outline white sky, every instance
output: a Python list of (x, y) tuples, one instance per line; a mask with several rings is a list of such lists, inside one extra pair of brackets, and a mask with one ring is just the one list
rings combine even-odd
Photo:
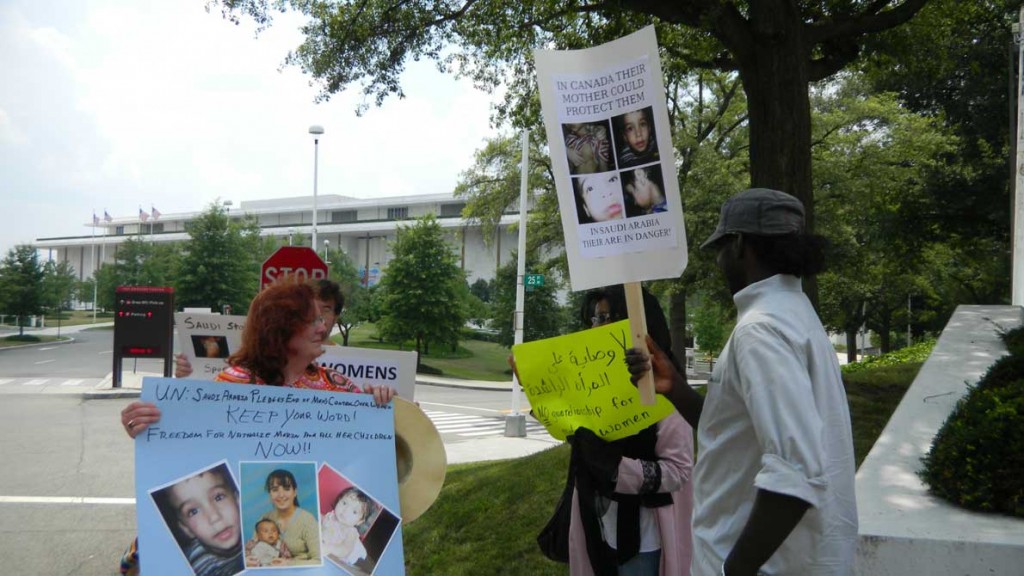
[(88, 235), (93, 212), (102, 218), (105, 208), (114, 218), (134, 216), (154, 205), (163, 214), (201, 210), (218, 199), (234, 201), (312, 195), (314, 146), (307, 127), (317, 123), (326, 129), (319, 148), (319, 194), (341, 194), (363, 198), (449, 192), (486, 138), (495, 134), (488, 122), (492, 97), (437, 71), (431, 62), (411, 63), (403, 80), (406, 99), (389, 98), (381, 108), (372, 107), (360, 118), (354, 112), (362, 97), (357, 86), (318, 106), (312, 102), (317, 92), (297, 67), (280, 68), (286, 53), (301, 41), (297, 19), (281, 17), (257, 38), (250, 22), (237, 27), (222, 18), (219, 11), (205, 12), (205, 0), (1, 0), (0, 9), (0, 258), (14, 245), (45, 237)]

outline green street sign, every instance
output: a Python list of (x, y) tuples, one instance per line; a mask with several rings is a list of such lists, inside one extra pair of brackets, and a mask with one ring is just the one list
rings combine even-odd
[(527, 287), (533, 287), (544, 286), (544, 275), (540, 274), (526, 274), (524, 277), (524, 285)]

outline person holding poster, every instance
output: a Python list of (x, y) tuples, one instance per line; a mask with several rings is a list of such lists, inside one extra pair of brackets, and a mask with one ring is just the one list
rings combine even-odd
[(717, 263), (737, 304), (737, 323), (710, 378), (705, 399), (691, 389), (655, 340), (647, 339), (649, 354), (634, 348), (625, 355), (634, 382), (653, 370), (656, 391), (666, 396), (698, 431), (700, 454), (695, 470), (694, 556), (692, 572), (696, 575), (798, 574), (812, 576), (852, 575), (858, 532), (854, 484), (855, 464), (849, 410), (835, 352), (811, 303), (801, 289), (801, 276), (818, 273), (824, 265), (824, 238), (804, 233), (804, 209), (799, 200), (783, 192), (758, 188), (740, 192), (723, 205), (717, 229), (701, 247), (717, 250)]
[[(324, 319), (326, 329), (324, 333), (323, 343), (326, 347), (335, 343), (330, 339), (330, 335), (344, 306), (344, 296), (338, 283), (328, 279), (320, 279), (313, 284), (316, 294), (316, 305)], [(176, 354), (175, 359), (175, 378), (187, 378), (193, 373), (193, 367), (184, 354)], [(220, 343), (221, 347), (224, 348), (224, 343)]]
[[(243, 332), (241, 347), (228, 358), (229, 367), (216, 377), (217, 381), (233, 383), (280, 386), (344, 392), (360, 392), (372, 394), (376, 403), (382, 405), (387, 404), (395, 394), (392, 387), (368, 385), (361, 390), (347, 378), (336, 371), (315, 365), (314, 360), (323, 353), (323, 341), (326, 331), (326, 319), (321, 314), (316, 302), (314, 288), (308, 284), (291, 281), (279, 281), (260, 292), (252, 302)], [(121, 424), (132, 439), (160, 420), (160, 411), (154, 403), (135, 400), (121, 411)], [(139, 553), (134, 542), (122, 559), (122, 574), (136, 574)]]
[[(571, 439), (577, 468), (570, 471), (576, 480), (569, 531), (569, 563), (571, 576), (685, 576), (689, 573), (692, 500), (690, 477), (693, 462), (692, 429), (675, 410), (668, 417), (630, 437), (607, 443), (587, 428), (578, 428)], [(620, 285), (587, 292), (580, 317), (584, 325), (595, 327), (627, 318), (624, 288)], [(656, 298), (644, 289), (643, 295), (648, 328), (658, 342), (670, 349), (671, 339), (666, 321)]]

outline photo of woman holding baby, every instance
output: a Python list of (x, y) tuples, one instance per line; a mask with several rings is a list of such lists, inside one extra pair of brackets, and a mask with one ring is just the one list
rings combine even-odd
[[(321, 565), (320, 535), (319, 524), (315, 515), (319, 507), (316, 485), (315, 463), (296, 462), (252, 463), (242, 462), (241, 469), (243, 488), (243, 514), (246, 526), (253, 537), (246, 545), (246, 566), (253, 567), (264, 565), (278, 566)], [(254, 552), (259, 542), (265, 542), (281, 554), (276, 558), (266, 546), (259, 546), (262, 551), (261, 556)], [(273, 524), (261, 522), (269, 519)]]

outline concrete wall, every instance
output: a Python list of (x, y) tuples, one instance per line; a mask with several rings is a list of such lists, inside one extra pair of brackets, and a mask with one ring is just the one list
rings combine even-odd
[(866, 576), (907, 576), (1024, 575), (1024, 520), (963, 510), (929, 494), (918, 474), (933, 438), (956, 404), (997, 359), (1007, 353), (998, 332), (1020, 326), (1022, 319), (1021, 308), (1009, 306), (960, 306), (949, 321), (931, 354), (858, 471), (856, 485), (861, 537), (855, 567), (856, 574)]

